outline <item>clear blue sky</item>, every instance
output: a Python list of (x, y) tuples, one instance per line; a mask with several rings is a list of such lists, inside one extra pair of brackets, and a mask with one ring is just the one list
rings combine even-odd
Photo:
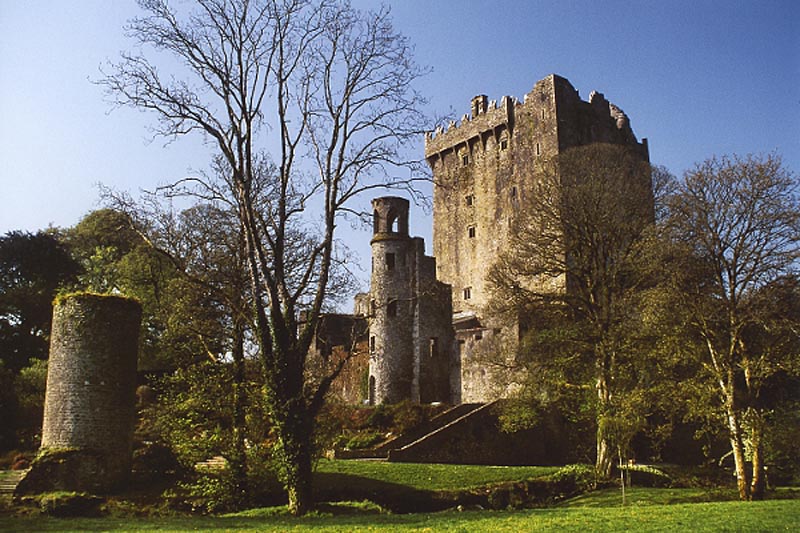
[[(679, 174), (710, 155), (778, 151), (792, 170), (800, 173), (800, 3), (795, 0), (726, 1), (697, 0), (574, 1), (397, 0), (391, 2), (396, 26), (415, 43), (417, 61), (434, 69), (420, 87), (430, 97), (430, 112), (465, 114), (471, 96), (485, 93), (493, 100), (507, 94), (521, 99), (538, 80), (553, 72), (568, 78), (584, 99), (595, 89), (628, 113), (636, 136), (649, 138), (652, 161)], [(97, 205), (97, 182), (134, 192), (183, 176), (192, 169), (202, 169), (208, 160), (207, 149), (196, 139), (184, 139), (165, 147), (162, 139), (150, 142), (147, 128), (153, 117), (128, 109), (110, 111), (100, 89), (89, 81), (99, 77), (99, 65), (129, 47), (121, 31), (124, 22), (139, 12), (134, 0), (0, 0), (0, 234), (16, 229), (35, 231), (50, 225), (71, 226)], [(412, 218), (412, 232), (430, 238), (430, 220), (417, 209)], [(359, 8), (378, 5), (370, 0), (353, 0)], [(368, 265), (368, 246), (355, 246)], [(349, 238), (369, 241), (366, 231)]]

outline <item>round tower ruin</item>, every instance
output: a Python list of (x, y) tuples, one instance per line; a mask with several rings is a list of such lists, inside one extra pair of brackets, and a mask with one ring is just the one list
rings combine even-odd
[(50, 478), (49, 482), (55, 489), (105, 491), (125, 483), (130, 473), (135, 409), (135, 394), (139, 331), (142, 311), (139, 303), (129, 298), (81, 293), (63, 298), (54, 305), (41, 447), (42, 457), (52, 454), (68, 454), (49, 465), (43, 465), (44, 471), (39, 477)]
[(383, 197), (372, 200), (373, 213), (372, 270), (370, 293), (370, 327), (369, 404), (393, 403), (412, 397), (413, 369), (413, 310), (410, 256), (412, 241), (408, 232), (409, 201), (399, 197)]

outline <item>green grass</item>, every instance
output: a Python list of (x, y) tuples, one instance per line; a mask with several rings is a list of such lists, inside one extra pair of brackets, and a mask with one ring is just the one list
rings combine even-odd
[(415, 490), (444, 491), (477, 488), (488, 484), (529, 479), (544, 476), (556, 471), (561, 467), (523, 466), (514, 467), (502, 466), (396, 463), (375, 461), (333, 460), (323, 460), (318, 464), (317, 473), (318, 481), (322, 483), (332, 475), (343, 475), (369, 479), (383, 483), (402, 485)]
[(508, 512), (502, 511), (469, 511), (400, 515), (378, 514), (369, 506), (352, 506), (349, 513), (339, 514), (335, 509), (298, 519), (291, 518), (273, 508), (219, 517), (60, 519), (38, 517), (22, 518), (0, 518), (0, 531), (34, 530), (39, 531), (175, 531), (209, 530), (278, 532), (283, 531), (343, 532), (358, 531), (422, 531), (465, 532), (480, 531), (493, 532), (548, 531), (612, 532), (617, 531), (738, 531), (755, 532), (794, 531), (800, 521), (800, 500), (770, 500), (746, 503), (738, 501), (666, 505), (654, 504), (619, 507), (581, 507), (540, 509)]

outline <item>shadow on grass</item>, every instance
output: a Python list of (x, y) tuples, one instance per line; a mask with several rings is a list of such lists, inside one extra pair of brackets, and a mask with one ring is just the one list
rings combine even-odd
[(315, 500), (319, 502), (335, 502), (368, 500), (394, 513), (406, 513), (439, 511), (463, 503), (450, 493), (415, 489), (408, 486), (350, 474), (317, 472), (315, 476)]

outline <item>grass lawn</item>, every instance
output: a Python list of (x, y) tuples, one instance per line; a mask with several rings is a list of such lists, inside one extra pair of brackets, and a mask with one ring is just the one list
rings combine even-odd
[(333, 476), (351, 476), (373, 480), (383, 483), (401, 485), (417, 490), (455, 490), (475, 488), (493, 483), (529, 479), (551, 474), (561, 467), (539, 466), (521, 466), (515, 467), (501, 466), (395, 463), (376, 461), (342, 460), (321, 460), (318, 465), (317, 472), (318, 483), (324, 483)]
[[(645, 531), (743, 531), (750, 532), (795, 531), (800, 523), (800, 489), (784, 489), (770, 495), (776, 498), (761, 502), (737, 502), (735, 489), (654, 489), (635, 486), (627, 491), (625, 506), (619, 488), (601, 490), (570, 499), (550, 508), (506, 511), (473, 510), (401, 514), (392, 514), (369, 502), (324, 504), (312, 515), (297, 519), (286, 515), (285, 507), (257, 509), (221, 516), (179, 516), (157, 517), (107, 516), (99, 518), (60, 519), (38, 515), (12, 517), (0, 515), (0, 531), (195, 531), (202, 530), (282, 532), (287, 531), (341, 532), (362, 531), (497, 532), (548, 531)], [(534, 478), (552, 473), (557, 467), (496, 467), (452, 465), (392, 463), (365, 461), (320, 461), (316, 482), (320, 495), (367, 494), (370, 500), (405, 498), (413, 510), (413, 496), (422, 492), (467, 489), (494, 483)]]
[(347, 532), (356, 531), (427, 531), (462, 532), (579, 531), (583, 532), (644, 531), (729, 531), (758, 532), (795, 531), (800, 520), (800, 500), (770, 500), (748, 503), (735, 501), (663, 505), (657, 504), (606, 507), (578, 506), (518, 511), (476, 511), (397, 515), (385, 514), (371, 514), (368, 506), (356, 506), (341, 514), (343, 507), (331, 507), (325, 512), (297, 519), (280, 514), (276, 509), (264, 509), (218, 517), (57, 519), (40, 517), (22, 518), (0, 518), (0, 531), (176, 531), (209, 530), (278, 532), (283, 531)]

